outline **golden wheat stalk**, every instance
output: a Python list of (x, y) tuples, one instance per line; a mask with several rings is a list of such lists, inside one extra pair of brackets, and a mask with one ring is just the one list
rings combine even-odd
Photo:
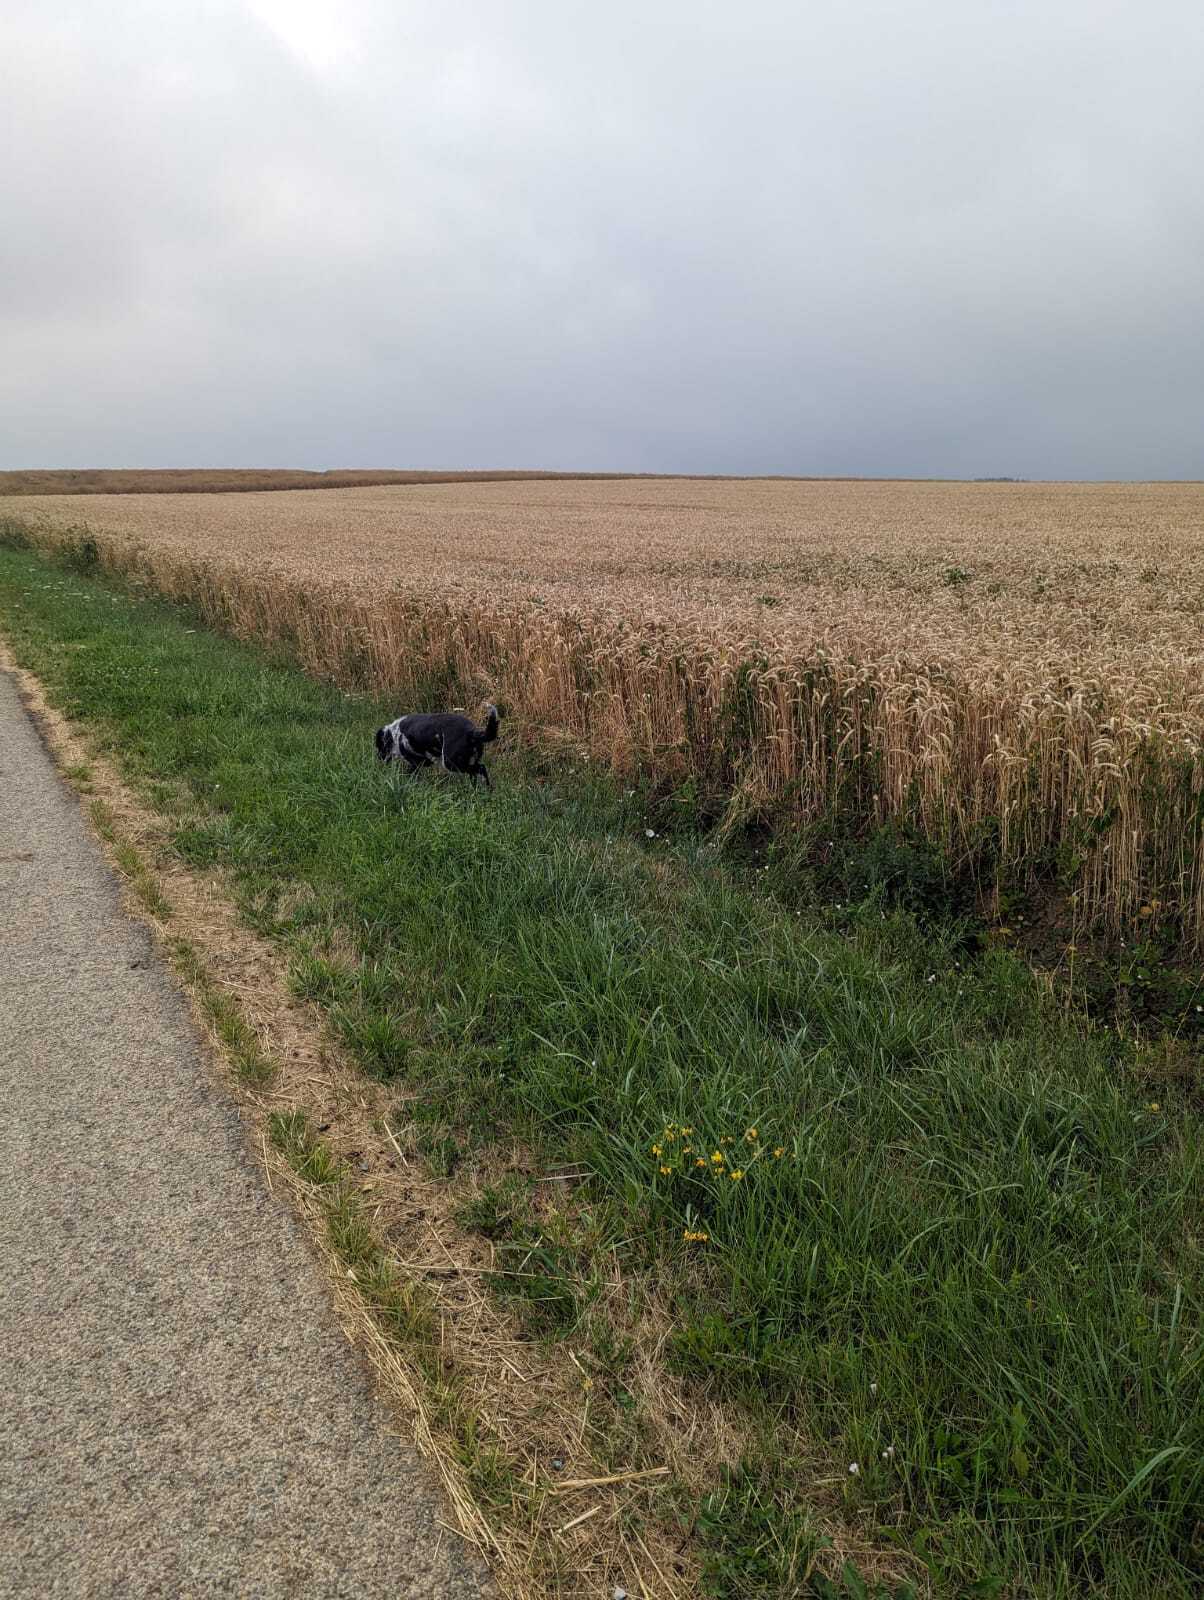
[[(307, 494), (24, 498), (0, 505), (49, 546), (79, 539), (81, 514), (104, 564), (200, 609), (207, 621), (244, 639), (286, 643), (309, 672), (411, 704), (438, 684), (455, 694), (501, 697), (530, 724), (566, 736), (621, 773), (646, 770), (663, 786), (687, 783), (728, 810), (728, 820), (816, 821), (842, 815), (862, 826), (904, 818), (959, 859), (1023, 881), (1058, 871), (1082, 922), (1117, 929), (1156, 901), (1204, 944), (1204, 662), (1198, 624), (1204, 605), (1204, 563), (1194, 531), (1204, 506), (1202, 487), (616, 483), (454, 485)], [(1152, 564), (1146, 530), (1158, 531), (1161, 562)]]

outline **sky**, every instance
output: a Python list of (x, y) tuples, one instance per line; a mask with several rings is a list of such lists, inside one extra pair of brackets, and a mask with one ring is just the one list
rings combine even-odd
[(0, 467), (141, 466), (536, 468), (805, 475), (1204, 478), (1204, 8), (1195, 0), (682, 0), (85, 0), (0, 0)]

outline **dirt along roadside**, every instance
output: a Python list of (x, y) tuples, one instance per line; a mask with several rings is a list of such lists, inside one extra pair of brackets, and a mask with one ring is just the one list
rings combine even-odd
[(218, 1086), (187, 1005), (160, 962), (147, 929), (123, 912), (117, 885), (22, 706), (13, 677), (0, 669), (0, 1250), (6, 1279), (0, 1310), (0, 1592), (12, 1596), (460, 1597), (492, 1592), (479, 1560), (448, 1528), (440, 1491), (342, 1334), (319, 1266), (294, 1215), (268, 1189), (248, 1149), (236, 1105)]

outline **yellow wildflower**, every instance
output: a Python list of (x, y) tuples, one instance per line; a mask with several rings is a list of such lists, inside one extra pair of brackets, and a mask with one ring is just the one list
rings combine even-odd
[(705, 1231), (692, 1231), (686, 1228), (683, 1232), (683, 1240), (691, 1242), (708, 1242), (709, 1236)]
[(773, 1151), (773, 1155), (775, 1159), (780, 1159), (785, 1153), (784, 1147), (775, 1147)]
[(758, 1136), (758, 1131), (755, 1127), (751, 1127), (746, 1130), (745, 1139), (749, 1142), (753, 1142), (757, 1140)]
[(711, 1159), (712, 1163), (719, 1165), (723, 1164), (725, 1160), (724, 1154), (717, 1150), (712, 1154)]
[(740, 1169), (737, 1169), (730, 1171), (729, 1176), (734, 1183), (742, 1180), (744, 1176), (744, 1171)]
[(683, 1136), (689, 1136), (693, 1134), (694, 1130), (692, 1126), (683, 1126), (680, 1131)]
[(730, 1136), (721, 1136), (719, 1143), (725, 1146), (732, 1144), (732, 1140)]
[(670, 1166), (661, 1164), (659, 1170), (662, 1175), (669, 1175), (673, 1169)]
[(1160, 1103), (1155, 1101), (1156, 1102), (1150, 1102), (1148, 1109), (1152, 1112), (1158, 1112), (1160, 1109)]
[(707, 1162), (702, 1158), (700, 1157), (696, 1159), (694, 1164), (696, 1168), (706, 1168)]
[(662, 1152), (661, 1146), (658, 1142), (651, 1145), (651, 1153), (655, 1156), (659, 1156)]

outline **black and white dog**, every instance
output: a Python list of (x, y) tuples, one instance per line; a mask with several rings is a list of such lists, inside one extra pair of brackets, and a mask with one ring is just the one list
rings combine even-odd
[(489, 776), (481, 758), (485, 744), (497, 738), (499, 715), (496, 705), (489, 705), (483, 727), (478, 727), (467, 717), (454, 713), (408, 714), (375, 731), (377, 756), (384, 762), (404, 760), (412, 773), (437, 761), (447, 771), (468, 774), (475, 781), (479, 775), (490, 788)]

